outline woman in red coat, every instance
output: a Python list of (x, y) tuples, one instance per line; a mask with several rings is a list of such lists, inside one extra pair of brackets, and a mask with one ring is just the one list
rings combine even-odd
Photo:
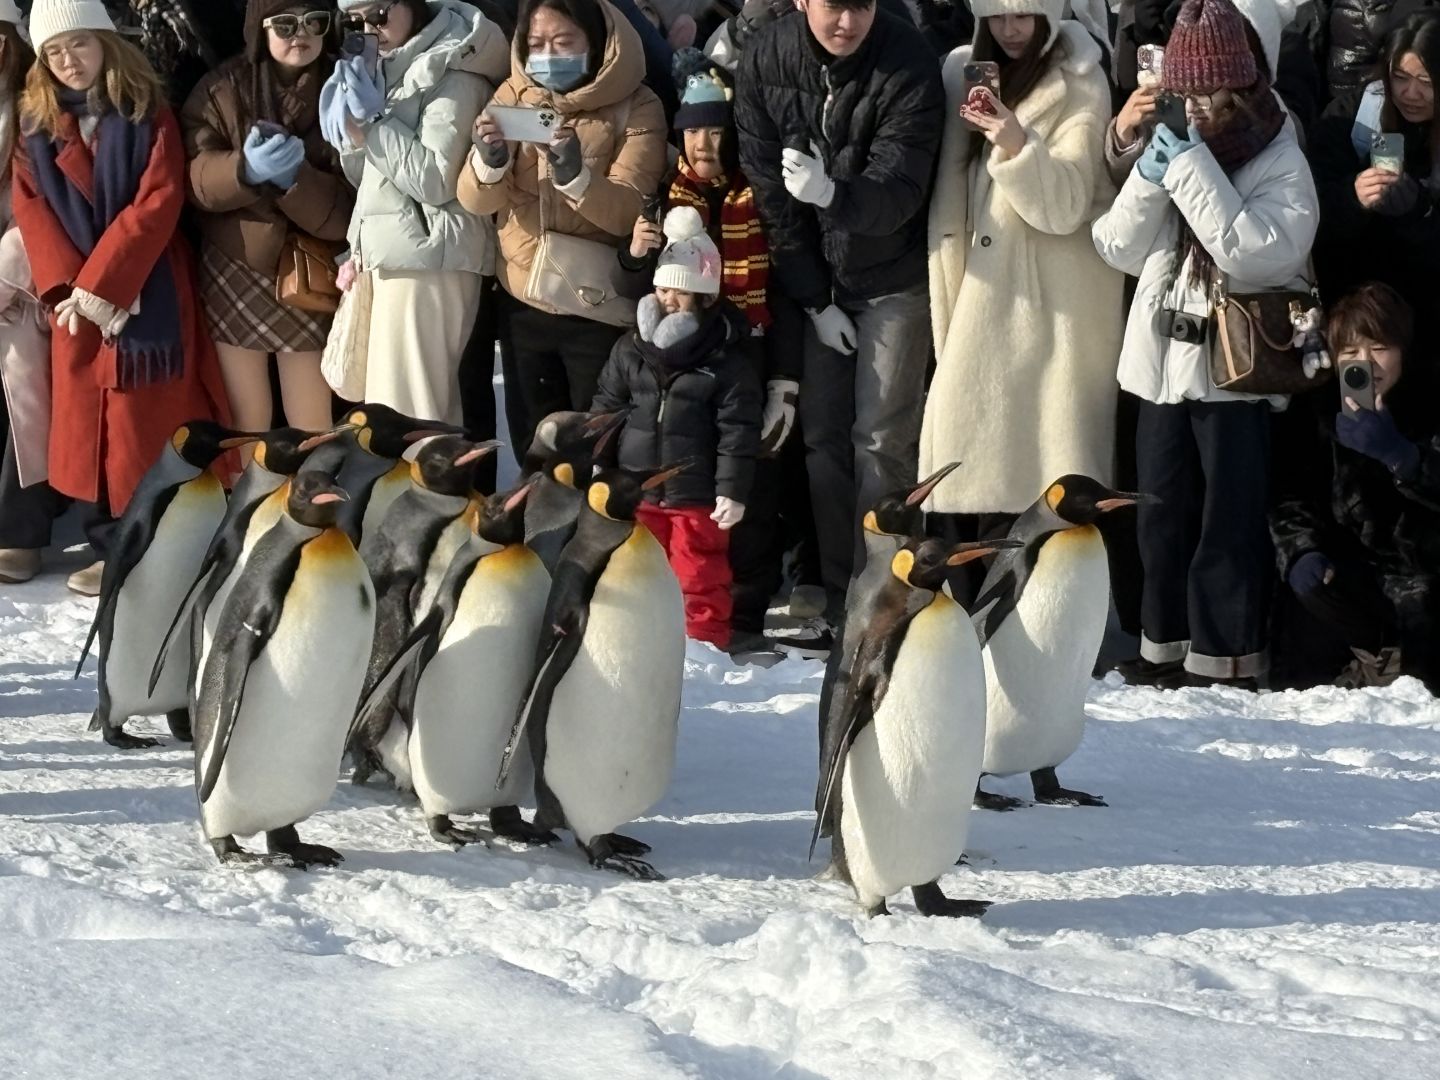
[[(176, 426), (196, 418), (228, 419), (218, 363), (199, 310), (191, 254), (176, 230), (184, 200), (185, 154), (176, 119), (164, 102), (162, 83), (141, 53), (118, 36), (100, 0), (36, 0), (31, 23), (38, 60), (30, 72), (21, 102), (22, 141), (16, 156), (13, 189), (14, 215), (30, 255), (37, 292), (51, 310), (53, 399), (48, 463), (50, 482), (61, 493), (94, 506), (97, 519), (119, 515)], [(72, 577), (72, 589), (98, 593), (99, 564)], [(92, 543), (103, 558), (103, 530), (91, 530)]]

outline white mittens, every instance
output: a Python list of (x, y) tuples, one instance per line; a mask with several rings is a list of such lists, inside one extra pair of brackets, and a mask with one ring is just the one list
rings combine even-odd
[(761, 436), (761, 455), (771, 456), (779, 452), (789, 437), (795, 421), (799, 387), (796, 381), (785, 379), (778, 379), (767, 382), (767, 396), (762, 415)]
[(782, 151), (782, 169), (785, 185), (790, 194), (799, 201), (823, 208), (828, 207), (834, 199), (835, 184), (828, 176), (817, 145), (811, 142), (811, 153), (787, 148)]
[(721, 530), (728, 531), (741, 522), (745, 512), (744, 505), (734, 500), (724, 496), (717, 496), (715, 509), (711, 516), (711, 520), (715, 521)]
[(833, 350), (849, 355), (855, 353), (858, 338), (854, 323), (844, 311), (833, 303), (822, 310), (809, 312), (819, 338), (822, 343)]

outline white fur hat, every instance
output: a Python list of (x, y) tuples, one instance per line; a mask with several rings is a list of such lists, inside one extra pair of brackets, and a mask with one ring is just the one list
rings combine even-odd
[(36, 0), (31, 12), (29, 27), (35, 52), (40, 53), (48, 40), (59, 35), (83, 30), (115, 32), (116, 27), (101, 0)]
[(976, 20), (977, 32), (982, 20), (995, 16), (1012, 15), (1022, 16), (1027, 15), (1045, 17), (1049, 25), (1050, 35), (1045, 45), (1046, 51), (1053, 46), (1059, 34), (1061, 22), (1067, 16), (1069, 5), (1068, 0), (972, 0), (971, 7)]
[(722, 264), (718, 249), (707, 233), (698, 211), (692, 206), (681, 206), (670, 209), (665, 218), (663, 229), (668, 242), (661, 255), (653, 279), (654, 286), (714, 296), (720, 293)]

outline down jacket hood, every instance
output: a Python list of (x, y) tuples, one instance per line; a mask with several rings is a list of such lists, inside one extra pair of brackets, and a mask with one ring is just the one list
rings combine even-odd
[(434, 87), (449, 71), (467, 72), (497, 82), (504, 77), (506, 66), (503, 34), (497, 33), (497, 27), (479, 9), (456, 0), (429, 0), (429, 6), (436, 11), (430, 23), (408, 42), (381, 59), (388, 88), (400, 84), (406, 92)]
[(511, 78), (516, 86), (524, 87), (519, 96), (522, 104), (553, 103), (556, 110), (566, 116), (595, 112), (619, 104), (633, 95), (643, 82), (646, 72), (643, 46), (638, 33), (607, 0), (599, 0), (607, 33), (601, 64), (593, 79), (567, 93), (555, 93), (537, 84), (526, 71), (520, 55), (521, 31), (518, 27), (511, 46)]

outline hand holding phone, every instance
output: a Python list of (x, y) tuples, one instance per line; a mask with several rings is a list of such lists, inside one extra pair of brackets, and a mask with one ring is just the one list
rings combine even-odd
[(1372, 135), (1370, 160), (1373, 168), (1396, 175), (1403, 174), (1404, 150), (1404, 136), (1400, 133), (1378, 132)]
[(349, 58), (359, 56), (363, 57), (366, 70), (373, 77), (377, 74), (379, 61), (379, 39), (378, 35), (356, 31), (347, 31), (342, 42), (341, 51), (342, 57)]
[(287, 129), (280, 125), (271, 121), (265, 120), (257, 120), (254, 126), (261, 134), (266, 141), (277, 136), (282, 137), (287, 137), (289, 133)]
[(1162, 125), (1169, 129), (1178, 139), (1189, 140), (1188, 125), (1183, 96), (1172, 93), (1164, 93), (1156, 98), (1154, 115), (1157, 125)]
[(1360, 409), (1375, 412), (1377, 407), (1374, 383), (1374, 370), (1372, 361), (1359, 360), (1342, 362), (1339, 369), (1339, 382), (1343, 399), (1347, 399)]
[(1137, 82), (1140, 87), (1159, 86), (1162, 77), (1164, 48), (1158, 45), (1140, 45), (1137, 50)]
[(561, 118), (554, 109), (513, 106), (491, 105), (486, 110), (499, 126), (506, 141), (535, 143), (548, 145), (561, 127)]
[(966, 112), (992, 116), (997, 114), (993, 103), (1000, 99), (999, 66), (997, 62), (988, 61), (966, 63), (963, 69), (965, 100), (961, 107), (961, 116), (969, 127), (975, 129), (976, 125), (965, 117)]

